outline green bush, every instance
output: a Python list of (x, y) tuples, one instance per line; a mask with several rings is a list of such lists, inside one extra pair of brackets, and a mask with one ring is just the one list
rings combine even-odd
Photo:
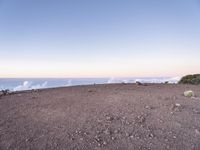
[(187, 75), (181, 78), (181, 80), (177, 83), (182, 84), (196, 84), (194, 85), (200, 84), (200, 74), (196, 74), (192, 75)]

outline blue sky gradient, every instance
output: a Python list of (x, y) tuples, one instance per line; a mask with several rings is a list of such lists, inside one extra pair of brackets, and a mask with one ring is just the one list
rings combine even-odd
[(0, 77), (113, 77), (158, 76), (181, 76), (185, 74), (196, 73), (200, 73), (200, 0), (136, 0), (57, 0), (0, 0)]

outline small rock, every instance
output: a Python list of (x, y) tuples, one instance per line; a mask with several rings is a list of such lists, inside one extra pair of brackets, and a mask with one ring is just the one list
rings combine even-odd
[(28, 142), (30, 140), (28, 138), (24, 141)]
[(10, 92), (10, 90), (6, 89), (1, 91), (0, 92), (0, 96), (4, 96), (9, 94)]
[(116, 134), (120, 132), (118, 130), (114, 130), (115, 135)]
[(193, 112), (196, 114), (200, 114), (200, 110), (194, 109), (193, 108)]
[(31, 91), (35, 92), (39, 92), (41, 90), (37, 89), (34, 89)]
[(136, 121), (139, 123), (144, 123), (146, 119), (144, 116), (140, 115), (141, 116), (137, 116)]
[(109, 116), (106, 116), (106, 120), (109, 121), (115, 120), (114, 119), (114, 118)]
[(122, 119), (125, 120), (126, 118), (127, 117), (123, 116)]
[(111, 137), (112, 140), (115, 140), (115, 137)]
[(152, 133), (148, 135), (149, 138), (153, 138), (154, 136)]
[(196, 97), (192, 96), (191, 99), (200, 100), (200, 98), (198, 97)]
[(103, 132), (107, 135), (111, 135), (109, 134), (111, 133), (109, 129), (107, 129)]
[(195, 129), (195, 133), (198, 135), (200, 135), (200, 131), (197, 129)]
[(89, 89), (88, 92), (93, 92), (93, 90)]
[(173, 104), (171, 108), (172, 111), (180, 112), (181, 110), (181, 104), (177, 103), (175, 104)]
[(176, 139), (176, 136), (173, 136), (174, 139)]
[(127, 137), (131, 136), (130, 135), (130, 134), (126, 132), (125, 135)]
[(181, 105), (178, 103), (175, 104), (176, 107), (180, 107)]
[(125, 124), (130, 125), (130, 122), (128, 121), (125, 122), (127, 123)]
[(106, 143), (104, 140), (103, 145), (107, 145), (107, 141)]
[(99, 142), (101, 141), (100, 137), (96, 136), (95, 135), (95, 139), (98, 143)]
[(142, 85), (142, 83), (138, 81), (136, 81), (136, 85)]
[(147, 105), (146, 104), (145, 109), (151, 109), (151, 107)]
[(190, 90), (189, 91), (185, 91), (184, 94), (185, 97), (191, 97), (189, 98), (194, 97), (194, 92)]
[(0, 92), (0, 96), (3, 96), (3, 92), (1, 90)]
[(170, 149), (170, 146), (168, 144), (166, 148), (169, 149)]

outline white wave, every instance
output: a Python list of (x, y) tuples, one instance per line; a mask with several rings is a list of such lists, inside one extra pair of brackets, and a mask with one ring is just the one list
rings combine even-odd
[(182, 78), (178, 76), (179, 77), (175, 77), (169, 78), (169, 83), (176, 83)]
[(68, 83), (64, 86), (71, 86), (72, 84), (72, 80), (68, 80)]
[(128, 83), (129, 82), (128, 79), (122, 78), (124, 79), (120, 78), (116, 78), (112, 77), (110, 79), (109, 78), (107, 82), (108, 84), (115, 83)]
[(13, 89), (15, 91), (28, 90), (30, 87), (32, 83), (33, 82), (25, 81), (24, 80), (23, 84), (18, 86)]
[(47, 81), (44, 82), (44, 83), (31, 86), (31, 89), (40, 89), (48, 87), (47, 86)]
[(22, 85), (16, 86), (18, 87), (13, 88), (13, 91), (20, 91), (24, 90), (39, 89), (46, 88), (47, 86), (47, 81), (43, 82), (45, 83), (34, 85), (32, 85), (33, 83), (29, 81), (24, 81)]
[(114, 77), (110, 78), (107, 82), (108, 83), (133, 83), (137, 82), (146, 83), (166, 83), (164, 82), (172, 83), (176, 83), (182, 78), (180, 77), (170, 77), (156, 78), (157, 77), (153, 78), (122, 78), (124, 79), (120, 78), (121, 79), (117, 78), (112, 78)]
[(115, 83), (115, 78), (111, 77), (113, 78), (111, 78), (106, 82), (109, 83)]

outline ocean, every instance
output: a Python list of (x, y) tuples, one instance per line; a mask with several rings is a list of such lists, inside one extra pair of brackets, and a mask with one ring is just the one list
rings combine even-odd
[(177, 83), (180, 79), (180, 77), (146, 77), (144, 78), (0, 78), (0, 90), (8, 89), (11, 91), (18, 91), (36, 89), (48, 88), (57, 87), (61, 87), (70, 86), (81, 85), (100, 84), (119, 83), (134, 83), (137, 81), (144, 83), (163, 83), (167, 81), (170, 83)]

